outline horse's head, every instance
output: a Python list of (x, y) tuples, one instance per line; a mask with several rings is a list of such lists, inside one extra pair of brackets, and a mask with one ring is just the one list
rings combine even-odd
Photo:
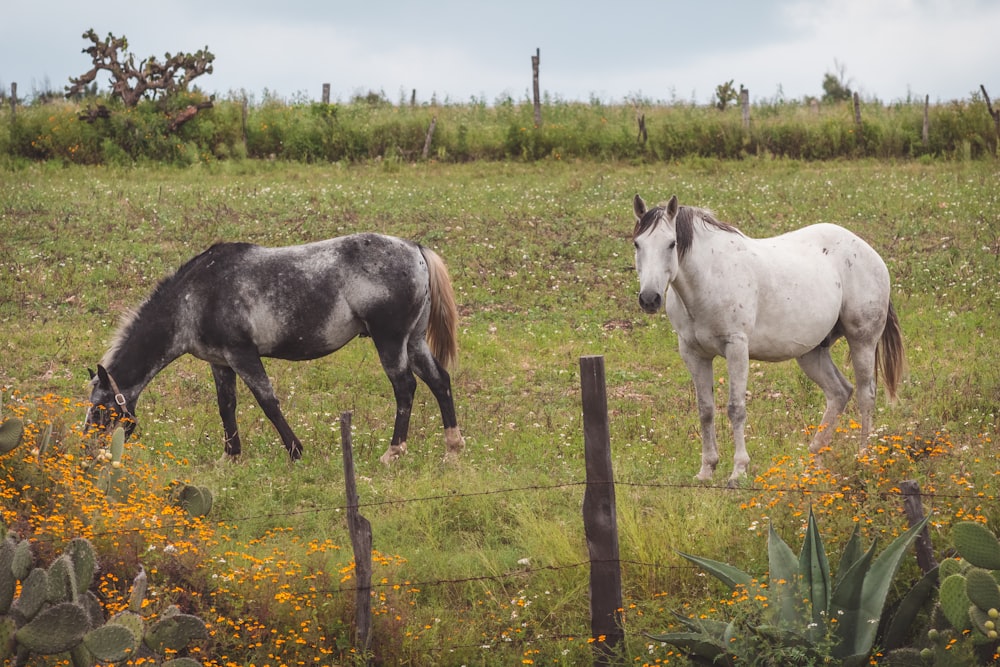
[(679, 211), (678, 199), (674, 195), (667, 204), (648, 209), (642, 198), (636, 193), (633, 203), (634, 212), (636, 221), (633, 236), (635, 251), (635, 262), (640, 284), (639, 303), (642, 309), (648, 313), (654, 313), (660, 310), (666, 290), (677, 274), (678, 266), (678, 241), (675, 221)]
[(111, 375), (102, 365), (98, 365), (96, 376), (91, 370), (91, 378), (92, 390), (90, 398), (91, 405), (87, 411), (84, 427), (84, 432), (89, 432), (95, 428), (102, 431), (112, 430), (116, 425), (121, 424), (125, 431), (126, 437), (130, 436), (137, 424), (134, 414), (136, 401), (135, 397), (126, 398)]

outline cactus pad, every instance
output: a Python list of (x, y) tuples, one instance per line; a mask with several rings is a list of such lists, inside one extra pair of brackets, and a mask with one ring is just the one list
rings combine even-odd
[(191, 516), (198, 517), (206, 516), (210, 512), (213, 502), (213, 496), (209, 488), (203, 486), (185, 485), (180, 490), (177, 496), (178, 502)]
[(89, 620), (85, 611), (78, 605), (68, 602), (64, 602), (43, 610), (30, 622), (15, 632), (15, 639), (21, 647), (32, 653), (39, 655), (52, 655), (68, 651), (81, 642), (89, 627)]
[(956, 629), (960, 631), (971, 629), (971, 625), (968, 613), (968, 609), (971, 604), (966, 593), (964, 576), (960, 574), (955, 574), (948, 577), (941, 582), (939, 593), (939, 597), (941, 609), (949, 623)]
[(74, 538), (68, 546), (65, 553), (70, 556), (73, 566), (76, 589), (77, 593), (83, 594), (92, 584), (97, 568), (97, 559), (95, 550), (90, 541), (84, 538)]
[(31, 550), (30, 543), (26, 540), (22, 540), (16, 545), (11, 564), (11, 572), (16, 579), (23, 581), (31, 571), (34, 563), (34, 558)]
[(966, 592), (971, 602), (985, 613), (987, 610), (1000, 608), (1000, 587), (989, 571), (978, 568), (972, 568), (965, 574), (966, 580)]
[(20, 445), (22, 441), (24, 432), (23, 422), (18, 419), (9, 419), (0, 424), (0, 454), (5, 454), (11, 451)]
[(204, 622), (199, 618), (192, 615), (178, 613), (170, 616), (163, 617), (151, 626), (144, 639), (148, 648), (157, 654), (163, 654), (169, 651), (178, 651), (183, 649), (193, 640), (207, 637), (207, 631)]
[(48, 582), (48, 575), (45, 569), (35, 567), (23, 582), (20, 594), (12, 607), (11, 612), (25, 621), (33, 619), (47, 602)]
[(975, 566), (990, 570), (1000, 570), (1000, 542), (984, 525), (974, 522), (959, 522), (952, 527), (952, 537), (956, 548), (963, 558)]
[(140, 644), (141, 638), (133, 633), (130, 629), (120, 624), (109, 623), (87, 633), (83, 639), (84, 644), (97, 660), (101, 661), (114, 662), (124, 660), (138, 651)]

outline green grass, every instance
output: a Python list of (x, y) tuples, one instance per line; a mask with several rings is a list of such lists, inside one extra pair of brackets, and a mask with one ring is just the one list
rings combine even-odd
[[(586, 549), (580, 511), (584, 480), (578, 361), (581, 355), (605, 355), (628, 627), (627, 663), (678, 661), (639, 633), (664, 631), (674, 607), (709, 608), (722, 592), (675, 555), (677, 550), (723, 559), (755, 573), (766, 568), (766, 516), (786, 535), (800, 530), (802, 504), (819, 498), (781, 490), (801, 483), (807, 432), (821, 417), (822, 395), (793, 364), (752, 366), (747, 430), (753, 478), (738, 492), (690, 486), (701, 456), (693, 392), (666, 315), (647, 316), (637, 308), (631, 241), (631, 196), (706, 206), (753, 236), (767, 236), (818, 221), (840, 222), (869, 240), (888, 262), (910, 367), (896, 405), (880, 394), (876, 424), (884, 441), (946, 440), (946, 454), (909, 463), (855, 462), (851, 429), (835, 438), (830, 466), (844, 484), (867, 495), (850, 495), (820, 522), (831, 543), (846, 539), (858, 517), (870, 536), (896, 531), (903, 523), (900, 498), (882, 492), (897, 474), (916, 476), (926, 488), (954, 492), (959, 471), (972, 499), (940, 497), (927, 504), (936, 515), (935, 546), (943, 549), (943, 530), (959, 512), (990, 515), (988, 498), (996, 499), (1000, 359), (996, 350), (1000, 305), (1000, 171), (995, 163), (692, 161), (641, 166), (570, 162), (309, 166), (244, 161), (182, 170), (60, 167), (44, 163), (5, 173), (0, 185), (0, 385), (28, 397), (51, 394), (85, 400), (87, 378), (127, 310), (139, 304), (161, 278), (217, 239), (284, 245), (368, 229), (416, 239), (436, 249), (449, 266), (461, 310), (460, 366), (452, 375), (459, 419), (469, 446), (457, 466), (445, 466), (440, 415), (427, 387), (418, 387), (407, 456), (387, 470), (377, 460), (388, 444), (393, 415), (391, 391), (370, 341), (359, 339), (329, 358), (309, 363), (266, 362), (287, 417), (306, 447), (303, 463), (290, 465), (273, 429), (241, 384), (238, 416), (245, 458), (237, 465), (222, 462), (221, 430), (209, 368), (193, 358), (180, 359), (157, 377), (140, 398), (137, 459), (215, 491), (213, 517), (229, 545), (253, 545), (333, 577), (349, 563), (338, 418), (349, 409), (363, 512), (373, 524), (375, 550), (394, 559), (379, 567), (391, 585), (378, 589), (394, 612), (376, 617), (376, 655), (403, 664), (577, 663), (589, 654)], [(716, 481), (723, 484), (733, 462), (724, 406), (717, 419), (723, 455)], [(342, 549), (308, 555), (310, 540), (330, 540)], [(247, 653), (234, 664), (277, 664)], [(352, 592), (336, 604), (349, 610)]]

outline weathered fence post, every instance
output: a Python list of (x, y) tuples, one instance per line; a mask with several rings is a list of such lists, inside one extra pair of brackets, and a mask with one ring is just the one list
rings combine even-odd
[(322, 83), (322, 96), (321, 100), (324, 105), (328, 105), (330, 102), (330, 83)]
[(739, 96), (742, 110), (742, 121), (744, 130), (749, 131), (750, 129), (750, 113), (749, 90), (741, 85)]
[(853, 96), (853, 103), (855, 122), (856, 126), (860, 128), (862, 124), (860, 102), (860, 98), (858, 93), (854, 91)]
[[(907, 516), (908, 522), (911, 527), (923, 520), (924, 514), (921, 502), (921, 492), (918, 482), (914, 480), (907, 480), (900, 483), (900, 489), (904, 499), (904, 511)], [(915, 541), (916, 556), (919, 565), (925, 574), (937, 566), (927, 526), (925, 525)]]
[(993, 119), (995, 128), (995, 140), (993, 146), (994, 150), (994, 154), (996, 157), (999, 150), (1000, 152), (1000, 109), (994, 110), (991, 100), (983, 84), (980, 87), (984, 96), (987, 106), (988, 111)]
[(533, 76), (534, 121), (536, 128), (540, 128), (542, 124), (539, 79), (540, 53), (540, 48), (536, 48), (536, 54), (531, 57)]
[(248, 137), (247, 130), (248, 108), (248, 99), (244, 96), (241, 103), (241, 124), (242, 138), (245, 151), (248, 151)]
[(644, 114), (637, 114), (638, 131), (638, 135), (637, 140), (641, 145), (645, 146), (648, 139), (648, 135), (645, 123), (645, 118)]
[(10, 101), (11, 107), (11, 117), (12, 123), (16, 118), (17, 90), (17, 83), (12, 81), (11, 86), (11, 97)]
[(603, 356), (585, 356), (580, 358), (584, 440), (587, 484), (583, 502), (584, 525), (590, 558), (590, 593), (591, 627), (595, 664), (602, 665), (610, 664), (624, 637), (622, 618), (622, 593), (614, 482), (611, 457), (604, 364)]
[(427, 131), (421, 157), (425, 160), (428, 158), (431, 144), (436, 125), (436, 116), (434, 116)]
[(922, 140), (922, 144), (926, 149), (929, 145), (929, 94), (925, 96), (925, 103), (923, 113)]
[(370, 522), (358, 512), (359, 505), (354, 470), (351, 431), (351, 412), (343, 412), (340, 419), (346, 493), (348, 526), (351, 538), (355, 563), (356, 595), (356, 636), (355, 647), (368, 665), (367, 655), (369, 650), (372, 620), (371, 605), (372, 549), (372, 532)]

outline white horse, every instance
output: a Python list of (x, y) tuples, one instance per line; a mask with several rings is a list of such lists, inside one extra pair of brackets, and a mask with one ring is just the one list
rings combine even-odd
[(853, 387), (832, 361), (829, 347), (842, 336), (847, 340), (853, 365), (861, 415), (861, 450), (863, 454), (872, 426), (878, 365), (890, 397), (894, 399), (904, 360), (899, 322), (890, 300), (890, 280), (887, 267), (875, 250), (852, 232), (832, 224), (817, 224), (772, 238), (752, 239), (702, 209), (679, 205), (675, 195), (667, 204), (649, 209), (638, 193), (633, 200), (635, 261), (640, 284), (639, 303), (644, 311), (655, 314), (663, 305), (678, 336), (680, 354), (692, 376), (696, 391), (702, 439), (702, 458), (697, 480), (711, 480), (719, 458), (714, 426), (713, 359), (719, 355), (726, 360), (729, 377), (728, 415), (733, 429), (734, 469), (729, 481), (730, 487), (745, 473), (749, 462), (744, 435), (749, 359), (778, 362), (793, 358), (826, 395), (826, 409), (808, 450), (814, 454), (830, 443), (838, 419), (853, 392)]

